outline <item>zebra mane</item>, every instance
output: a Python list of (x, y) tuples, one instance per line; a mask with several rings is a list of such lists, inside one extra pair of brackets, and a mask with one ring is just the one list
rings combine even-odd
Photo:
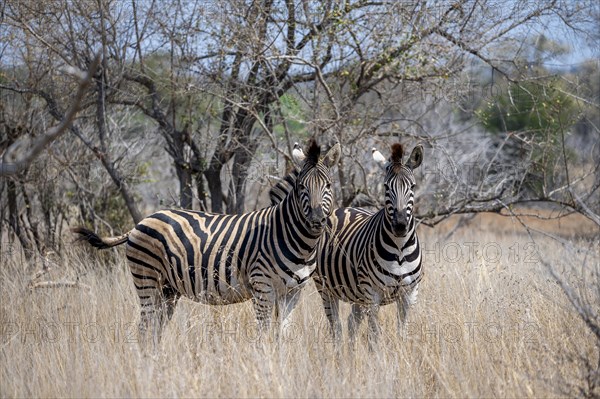
[(402, 161), (404, 149), (400, 143), (394, 143), (391, 147), (391, 152), (389, 168), (391, 168), (394, 173), (399, 173), (403, 164)]
[(321, 152), (320, 147), (316, 142), (317, 141), (313, 138), (310, 143), (309, 146), (304, 165), (309, 165), (313, 166), (317, 164), (319, 161), (320, 156)]
[(271, 202), (271, 206), (281, 203), (290, 192), (292, 192), (299, 177), (302, 173), (306, 173), (307, 170), (320, 164), (318, 167), (331, 167), (331, 164), (336, 163), (339, 157), (339, 143), (332, 146), (327, 150), (322, 160), (321, 157), (321, 149), (314, 138), (312, 138), (303, 164), (300, 169), (295, 168), (269, 190), (269, 195)]

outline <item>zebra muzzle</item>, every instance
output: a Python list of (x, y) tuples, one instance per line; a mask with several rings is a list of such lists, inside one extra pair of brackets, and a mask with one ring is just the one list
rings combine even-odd
[(313, 209), (310, 215), (307, 219), (308, 225), (310, 229), (314, 232), (320, 232), (325, 226), (327, 219), (321, 207)]
[(326, 219), (321, 220), (323, 221), (317, 221), (309, 222), (309, 226), (312, 231), (315, 232), (321, 231), (325, 227), (325, 223)]
[(405, 210), (399, 211), (394, 209), (392, 220), (392, 227), (394, 235), (398, 237), (404, 237), (408, 233), (409, 227), (409, 213)]

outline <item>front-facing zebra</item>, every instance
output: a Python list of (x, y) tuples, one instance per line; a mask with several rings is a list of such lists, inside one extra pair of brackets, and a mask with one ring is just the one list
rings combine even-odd
[[(385, 208), (375, 213), (359, 208), (337, 208), (328, 219), (328, 229), (322, 237), (317, 252), (317, 267), (313, 275), (318, 290), (322, 297), (326, 315), (330, 323), (335, 340), (340, 339), (341, 325), (339, 318), (339, 300), (352, 303), (352, 313), (348, 321), (350, 340), (354, 340), (357, 329), (365, 315), (369, 317), (370, 343), (377, 339), (379, 328), (377, 317), (379, 306), (397, 302), (399, 326), (404, 322), (409, 305), (415, 303), (422, 274), (421, 263), (421, 252), (413, 212), (415, 180), (413, 170), (421, 165), (424, 150), (420, 145), (414, 148), (406, 164), (402, 163), (403, 151), (401, 144), (393, 144), (391, 157), (386, 166), (385, 186)], [(294, 171), (276, 185), (270, 192), (272, 202), (277, 203), (290, 191), (299, 172)]]
[(332, 232), (322, 236), (323, 244), (317, 256), (317, 267), (313, 275), (318, 290), (321, 295), (326, 313), (335, 339), (340, 339), (341, 325), (339, 318), (339, 300), (352, 303), (352, 311), (348, 323), (350, 339), (354, 340), (357, 329), (366, 314), (368, 318), (370, 343), (376, 342), (379, 333), (378, 312), (380, 306), (396, 302), (398, 311), (398, 325), (404, 322), (409, 305), (416, 302), (419, 283), (422, 277), (421, 251), (413, 213), (415, 178), (412, 171), (422, 163), (423, 149), (420, 145), (414, 148), (407, 162), (402, 163), (403, 151), (401, 144), (393, 144), (391, 156), (387, 165), (384, 183), (385, 193), (385, 207), (376, 213), (357, 208), (337, 208), (327, 220)]
[(240, 215), (225, 215), (183, 210), (170, 210), (160, 211), (145, 218), (131, 231), (119, 237), (103, 238), (84, 228), (73, 229), (80, 237), (99, 249), (126, 243), (126, 254), (141, 305), (140, 331), (146, 331), (153, 321), (155, 337), (159, 337), (166, 317), (170, 318), (181, 295), (211, 305), (233, 304), (252, 299), (259, 324), (263, 328), (269, 323), (273, 308), (284, 322), (297, 302), (299, 289), (314, 269), (315, 246), (325, 227), (327, 218), (331, 214), (333, 202), (329, 169), (338, 159), (340, 145), (335, 145), (322, 158), (319, 146), (313, 140), (292, 191), (280, 204), (257, 211)]

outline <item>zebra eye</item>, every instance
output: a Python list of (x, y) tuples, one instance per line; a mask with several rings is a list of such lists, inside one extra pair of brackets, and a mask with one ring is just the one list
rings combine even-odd
[(330, 190), (331, 189), (331, 185), (332, 184), (328, 183), (325, 185), (325, 189)]
[(306, 186), (301, 183), (298, 183), (298, 189), (301, 191), (305, 191), (307, 190)]

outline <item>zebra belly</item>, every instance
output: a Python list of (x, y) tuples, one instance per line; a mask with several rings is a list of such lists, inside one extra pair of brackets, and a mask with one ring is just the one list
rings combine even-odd
[(218, 296), (212, 293), (206, 292), (202, 292), (190, 299), (200, 303), (211, 305), (227, 305), (239, 303), (244, 302), (252, 298), (251, 296), (246, 294), (242, 291), (231, 288), (225, 292), (221, 292)]
[(338, 296), (338, 299), (348, 303), (355, 303), (367, 306), (378, 305), (382, 306), (394, 303), (396, 302), (405, 295), (409, 295), (411, 291), (410, 287), (407, 291), (403, 286), (389, 287), (382, 289), (373, 288), (370, 284), (369, 286), (365, 286), (358, 292), (351, 296), (346, 295)]
[[(348, 303), (355, 303), (367, 306), (376, 305), (385, 305), (396, 302), (400, 298), (412, 290), (409, 285), (405, 285), (403, 281), (389, 277), (379, 280), (364, 272), (360, 271), (355, 274), (347, 273), (355, 278), (347, 280), (340, 280), (337, 285), (332, 279), (336, 278), (332, 275), (327, 276), (318, 272), (314, 278), (318, 289), (327, 291), (334, 297)], [(338, 274), (339, 279), (343, 274), (340, 270)]]
[(366, 276), (358, 281), (361, 293), (357, 296), (359, 300), (356, 302), (365, 305), (385, 305), (398, 301), (396, 300), (402, 296), (403, 292), (400, 282), (396, 282), (392, 283), (388, 281), (384, 284), (369, 277), (370, 276)]

